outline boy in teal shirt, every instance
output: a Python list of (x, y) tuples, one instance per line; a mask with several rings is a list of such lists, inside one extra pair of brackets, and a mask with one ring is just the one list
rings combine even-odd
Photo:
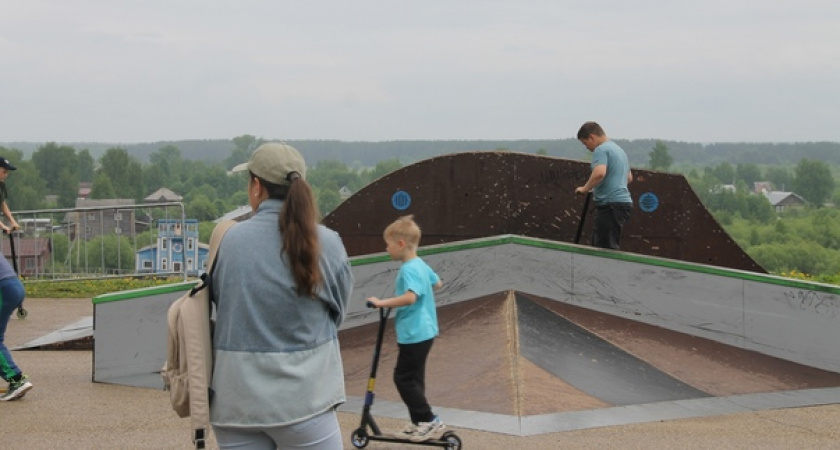
[(416, 254), (422, 233), (410, 214), (398, 219), (387, 227), (383, 233), (387, 251), (392, 259), (402, 262), (396, 280), (395, 297), (384, 299), (371, 297), (366, 300), (376, 308), (396, 308), (395, 324), (399, 353), (394, 372), (394, 381), (402, 399), (408, 409), (412, 422), (399, 435), (415, 442), (441, 438), (446, 427), (433, 412), (425, 396), (425, 368), (428, 355), (438, 331), (434, 290), (443, 287), (439, 276)]

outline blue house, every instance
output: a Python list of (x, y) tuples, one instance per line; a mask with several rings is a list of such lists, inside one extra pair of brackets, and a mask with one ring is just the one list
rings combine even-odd
[(209, 245), (199, 243), (198, 223), (197, 219), (187, 219), (183, 221), (176, 219), (158, 219), (158, 235), (156, 244), (143, 247), (136, 252), (136, 272), (141, 273), (182, 273), (186, 271), (187, 275), (197, 276), (206, 271), (206, 261), (209, 251)]

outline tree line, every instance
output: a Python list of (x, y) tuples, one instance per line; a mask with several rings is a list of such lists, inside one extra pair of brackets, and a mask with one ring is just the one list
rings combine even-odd
[[(771, 273), (840, 284), (840, 208), (840, 188), (834, 180), (839, 167), (820, 160), (802, 158), (794, 165), (761, 165), (753, 162), (732, 164), (728, 160), (712, 166), (700, 167), (682, 166), (682, 172), (703, 204), (736, 242), (755, 260)], [(755, 192), (755, 182), (768, 182), (771, 189), (793, 192), (809, 202), (804, 208), (777, 213), (765, 195)], [(649, 153), (648, 167), (655, 170), (669, 171), (673, 163), (668, 147), (662, 142), (656, 142)]]
[[(840, 221), (836, 220), (836, 210), (824, 206), (840, 203), (840, 191), (833, 180), (840, 166), (831, 159), (811, 159), (801, 155), (795, 162), (786, 155), (785, 164), (762, 164), (755, 158), (742, 162), (732, 156), (710, 166), (687, 162), (667, 141), (651, 140), (645, 150), (634, 146), (628, 153), (635, 154), (633, 166), (682, 173), (704, 204), (733, 238), (760, 264), (773, 273), (806, 273), (818, 276), (840, 276), (840, 235)], [(218, 161), (208, 158), (186, 158), (177, 145), (165, 144), (148, 154), (148, 161), (143, 161), (124, 147), (109, 147), (96, 156), (87, 148), (78, 150), (72, 146), (49, 143), (36, 147), (28, 160), (22, 150), (0, 147), (0, 155), (12, 160), (20, 169), (7, 179), (10, 196), (8, 203), (15, 210), (26, 210), (74, 207), (80, 182), (92, 183), (91, 199), (123, 198), (142, 203), (144, 198), (161, 187), (167, 187), (183, 197), (187, 216), (201, 221), (201, 239), (206, 242), (212, 229), (211, 221), (247, 202), (245, 174), (229, 174), (229, 168), (247, 160), (251, 152), (264, 140), (245, 134), (229, 141), (227, 155)], [(396, 156), (381, 158), (367, 165), (343, 155), (311, 162), (309, 153), (303, 149), (311, 166), (306, 176), (316, 195), (321, 213), (325, 216), (341, 202), (339, 191), (343, 186), (355, 193), (374, 180), (411, 162)], [(807, 200), (811, 205), (800, 211), (778, 215), (764, 195), (754, 195), (753, 186), (756, 181), (768, 181), (773, 189), (793, 191)], [(550, 154), (541, 141), (517, 141), (533, 153)], [(575, 154), (589, 157), (578, 141), (573, 140)], [(812, 155), (830, 147), (814, 145)], [(520, 149), (498, 148), (494, 150), (523, 151)], [(720, 189), (724, 185), (732, 185), (735, 189)], [(717, 145), (711, 151), (723, 152)]]

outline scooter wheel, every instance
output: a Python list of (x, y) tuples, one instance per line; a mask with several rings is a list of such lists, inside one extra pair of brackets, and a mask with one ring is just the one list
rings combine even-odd
[(28, 315), (28, 311), (22, 307), (20, 307), (19, 309), (18, 307), (16, 314), (19, 319), (25, 319)]
[(458, 436), (453, 432), (445, 432), (441, 438), (441, 440), (447, 443), (446, 450), (461, 450), (462, 446), (462, 442), (459, 436)]
[(364, 429), (360, 428), (354, 431), (351, 436), (351, 442), (354, 447), (358, 448), (362, 448), (366, 447), (369, 441), (367, 433)]

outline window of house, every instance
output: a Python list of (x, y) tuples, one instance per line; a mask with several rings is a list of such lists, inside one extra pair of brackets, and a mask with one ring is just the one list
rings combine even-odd
[(162, 258), (161, 261), (161, 271), (168, 271), (168, 261), (166, 258)]
[(193, 269), (193, 260), (192, 258), (188, 258), (187, 261), (187, 269), (188, 271), (192, 271)]
[(153, 261), (145, 259), (147, 260), (142, 260), (141, 266), (142, 264), (142, 269), (149, 270), (151, 270), (153, 267), (152, 262)]
[(161, 238), (161, 242), (160, 247), (161, 245), (161, 250), (167, 250), (168, 243), (168, 239), (166, 237), (162, 237), (164, 238)]
[(188, 251), (192, 251), (194, 248), (194, 239), (192, 238), (188, 238), (187, 241), (187, 249)]
[(180, 262), (173, 262), (173, 272), (181, 272), (182, 270), (182, 263)]

